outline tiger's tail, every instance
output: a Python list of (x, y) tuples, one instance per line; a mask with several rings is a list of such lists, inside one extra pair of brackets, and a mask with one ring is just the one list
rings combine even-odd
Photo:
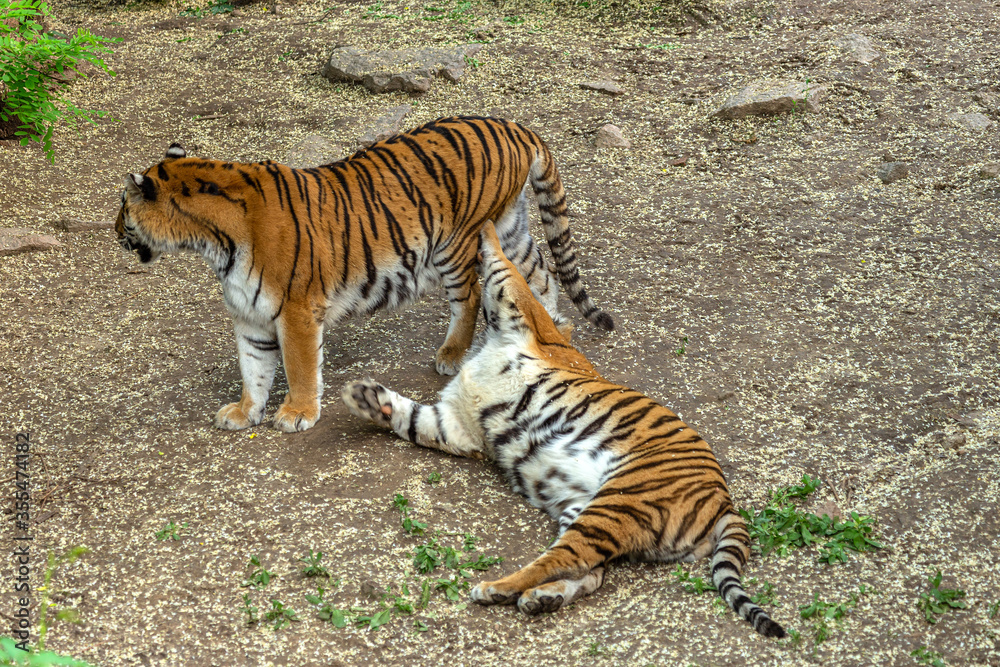
[(556, 267), (556, 272), (570, 299), (589, 322), (610, 332), (614, 329), (614, 321), (609, 314), (595, 306), (582, 284), (577, 266), (577, 261), (569, 227), (565, 194), (561, 180), (553, 158), (545, 145), (541, 144), (530, 173), (530, 182), (536, 196), (545, 233)]
[(757, 632), (767, 637), (781, 638), (786, 636), (784, 629), (770, 618), (764, 610), (750, 599), (740, 582), (741, 573), (748, 556), (750, 539), (743, 519), (734, 511), (730, 511), (719, 520), (715, 527), (715, 535), (717, 542), (711, 563), (712, 580), (723, 600), (740, 616), (751, 624)]

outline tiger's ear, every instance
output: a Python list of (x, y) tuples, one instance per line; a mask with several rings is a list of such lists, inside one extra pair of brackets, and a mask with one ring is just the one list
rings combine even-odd
[(166, 152), (166, 158), (183, 158), (188, 156), (185, 150), (180, 144), (175, 142), (171, 144), (168, 148)]
[(125, 177), (124, 182), (127, 194), (133, 198), (141, 198), (152, 201), (156, 200), (156, 187), (152, 180), (138, 173), (130, 173)]
[(141, 188), (144, 177), (138, 173), (130, 173), (124, 177), (124, 184), (127, 192), (130, 196), (139, 197), (143, 196)]

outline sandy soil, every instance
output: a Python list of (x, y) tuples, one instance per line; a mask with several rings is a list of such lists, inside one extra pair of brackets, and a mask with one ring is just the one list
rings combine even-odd
[[(0, 225), (56, 234), (65, 245), (55, 250), (0, 259), (0, 433), (8, 466), (17, 431), (32, 431), (37, 577), (44, 551), (86, 545), (92, 552), (55, 574), (54, 600), (79, 609), (80, 624), (56, 623), (48, 646), (99, 665), (625, 664), (630, 665), (911, 665), (920, 645), (941, 653), (948, 665), (1000, 665), (1000, 615), (989, 616), (1000, 595), (1000, 399), (1000, 181), (977, 176), (983, 165), (1000, 160), (998, 3), (966, 0), (951, 3), (785, 0), (666, 10), (601, 4), (440, 4), (445, 13), (391, 1), (378, 6), (308, 2), (199, 18), (178, 16), (184, 5), (101, 7), (54, 2), (53, 26), (123, 38), (108, 61), (119, 76), (78, 81), (70, 94), (77, 105), (108, 110), (119, 120), (56, 135), (57, 163), (49, 166), (37, 146), (0, 145)], [(624, 565), (612, 569), (603, 590), (555, 615), (527, 619), (510, 608), (481, 608), (434, 592), (427, 607), (373, 631), (323, 622), (304, 598), (317, 584), (300, 575), (298, 560), (312, 548), (341, 584), (325, 595), (338, 608), (380, 609), (372, 590), (420, 590), (410, 553), (426, 539), (404, 534), (392, 498), (405, 494), (416, 518), (441, 531), (477, 534), (481, 553), (506, 559), (483, 577), (509, 572), (532, 560), (554, 535), (554, 525), (512, 492), (491, 466), (414, 448), (350, 417), (337, 398), (344, 381), (370, 375), (421, 399), (432, 399), (446, 380), (434, 374), (431, 361), (448, 323), (442, 293), (404, 310), (350, 323), (327, 335), (323, 418), (306, 434), (282, 435), (265, 424), (248, 432), (220, 432), (210, 426), (215, 410), (239, 395), (239, 369), (220, 290), (201, 258), (174, 255), (147, 269), (121, 251), (110, 232), (55, 233), (50, 224), (63, 216), (106, 221), (115, 214), (122, 176), (155, 163), (174, 140), (201, 156), (234, 160), (280, 159), (307, 134), (323, 135), (344, 156), (378, 116), (403, 103), (414, 106), (406, 125), (458, 113), (501, 115), (527, 124), (548, 140), (564, 175), (587, 289), (618, 320), (618, 331), (603, 336), (577, 316), (576, 343), (607, 376), (644, 391), (677, 411), (712, 443), (739, 506), (761, 508), (771, 489), (817, 475), (824, 485), (806, 504), (872, 515), (885, 549), (838, 566), (818, 563), (816, 548), (751, 560), (746, 576), (775, 585), (774, 620), (803, 633), (801, 644), (764, 640), (735, 615), (681, 589), (668, 566)], [(373, 95), (358, 86), (330, 84), (319, 75), (324, 58), (337, 43), (374, 48), (468, 43), (473, 38), (487, 42), (460, 84), (437, 82), (424, 96)], [(721, 122), (709, 117), (727, 96), (752, 80), (778, 75), (830, 85), (819, 113)], [(301, 621), (279, 631), (245, 624), (242, 597), (251, 553), (279, 576), (250, 599), (264, 613), (274, 598), (295, 609)], [(875, 587), (818, 646), (797, 609), (814, 598), (843, 603), (861, 582)], [(968, 606), (927, 624), (915, 603), (936, 568), (944, 572), (944, 587), (964, 589)], [(861, 65), (833, 41), (855, 31), (868, 37), (882, 57)], [(621, 127), (632, 149), (594, 149), (593, 133), (609, 121)], [(947, 118), (954, 112), (986, 113), (995, 124), (983, 133), (961, 129)], [(910, 177), (884, 186), (875, 171), (887, 159), (910, 163)], [(619, 98), (579, 89), (580, 81), (613, 79), (627, 92)], [(153, 536), (169, 521), (188, 524), (176, 542)], [(8, 568), (0, 613), (9, 622), (15, 605)], [(270, 412), (285, 391), (279, 375)], [(704, 561), (688, 570), (706, 577)]]

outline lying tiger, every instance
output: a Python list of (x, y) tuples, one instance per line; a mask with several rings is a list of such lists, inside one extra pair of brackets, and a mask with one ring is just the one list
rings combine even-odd
[[(171, 145), (164, 160), (140, 174), (127, 175), (115, 229), (125, 250), (134, 250), (144, 264), (169, 251), (191, 250), (200, 253), (218, 274), (227, 308), (233, 317), (243, 385), (241, 399), (220, 409), (214, 423), (222, 429), (243, 429), (261, 422), (279, 358), (283, 360), (290, 390), (274, 417), (275, 429), (300, 432), (313, 426), (321, 414), (323, 329), (352, 316), (405, 305), (443, 282), (452, 312), (446, 339), (436, 354), (436, 370), (443, 374), (454, 374), (473, 337), (481, 297), (475, 261), (482, 221), (495, 218), (504, 249), (553, 318), (564, 327), (570, 326), (557, 312), (556, 277), (585, 317), (600, 328), (613, 330), (613, 319), (594, 305), (581, 284), (568, 222), (564, 190), (551, 153), (537, 134), (515, 123), (489, 118), (444, 118), (376, 144), (346, 159), (314, 168), (294, 169), (268, 161), (250, 164), (188, 158), (182, 146)], [(528, 232), (526, 191), (530, 184), (537, 196), (544, 230), (556, 266), (551, 267)]]
[(552, 612), (600, 588), (607, 563), (618, 558), (659, 561), (692, 561), (711, 555), (712, 580), (725, 602), (761, 634), (781, 638), (786, 632), (747, 596), (739, 580), (749, 553), (749, 535), (744, 522), (733, 506), (723, 474), (708, 444), (668, 409), (637, 392), (605, 380), (564, 337), (512, 262), (505, 257), (501, 242), (490, 222), (482, 230), (483, 311), (487, 325), (483, 345), (466, 359), (457, 377), (446, 386), (437, 405), (420, 405), (370, 380), (346, 385), (341, 396), (353, 414), (387, 427), (410, 442), (462, 456), (495, 459), (514, 488), (559, 522), (560, 537), (542, 556), (509, 577), (475, 586), (471, 599), (484, 605), (516, 603), (523, 613)]

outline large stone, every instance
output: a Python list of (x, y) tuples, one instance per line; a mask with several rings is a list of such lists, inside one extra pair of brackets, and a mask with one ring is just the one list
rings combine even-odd
[(364, 135), (359, 138), (359, 143), (366, 147), (370, 146), (377, 142), (390, 138), (401, 131), (403, 119), (412, 111), (411, 105), (401, 105), (392, 109), (386, 114), (377, 119)]
[(909, 168), (907, 164), (903, 162), (888, 162), (883, 164), (878, 168), (877, 175), (883, 183), (888, 184), (907, 177), (909, 174)]
[(53, 236), (40, 234), (26, 229), (0, 229), (0, 257), (15, 255), (28, 252), (48, 250), (62, 246), (61, 242)]
[(595, 147), (600, 148), (617, 147), (624, 148), (628, 148), (632, 145), (629, 140), (622, 135), (621, 129), (612, 124), (607, 124), (598, 129), (595, 136)]
[(952, 113), (948, 115), (948, 119), (957, 126), (973, 132), (983, 132), (993, 123), (986, 115), (979, 113)]
[(851, 33), (833, 41), (833, 44), (848, 52), (854, 61), (864, 64), (869, 64), (877, 59), (881, 57), (881, 53), (874, 49), (872, 42), (864, 36), (857, 33)]
[(623, 95), (624, 91), (615, 82), (609, 81), (591, 81), (579, 84), (581, 89), (594, 91), (613, 96)]
[(806, 111), (814, 113), (819, 111), (818, 103), (826, 93), (828, 86), (789, 80), (764, 80), (749, 85), (728, 99), (714, 115), (719, 118), (728, 119), (741, 118), (750, 115), (772, 115), (797, 111)]
[(330, 163), (339, 159), (339, 150), (326, 138), (319, 135), (311, 134), (306, 137), (289, 149), (283, 161), (288, 166), (295, 168), (311, 167)]
[(979, 177), (983, 179), (994, 179), (1000, 177), (1000, 163), (990, 163), (981, 167), (978, 173)]
[(114, 221), (89, 221), (66, 217), (63, 217), (52, 223), (55, 228), (63, 231), (72, 232), (78, 232), (102, 230), (114, 228)]
[(432, 78), (437, 77), (456, 82), (463, 76), (467, 57), (473, 56), (483, 47), (479, 43), (449, 48), (416, 48), (376, 52), (350, 46), (333, 49), (322, 75), (332, 82), (348, 81), (361, 84), (372, 93), (398, 91), (421, 93), (429, 90)]

